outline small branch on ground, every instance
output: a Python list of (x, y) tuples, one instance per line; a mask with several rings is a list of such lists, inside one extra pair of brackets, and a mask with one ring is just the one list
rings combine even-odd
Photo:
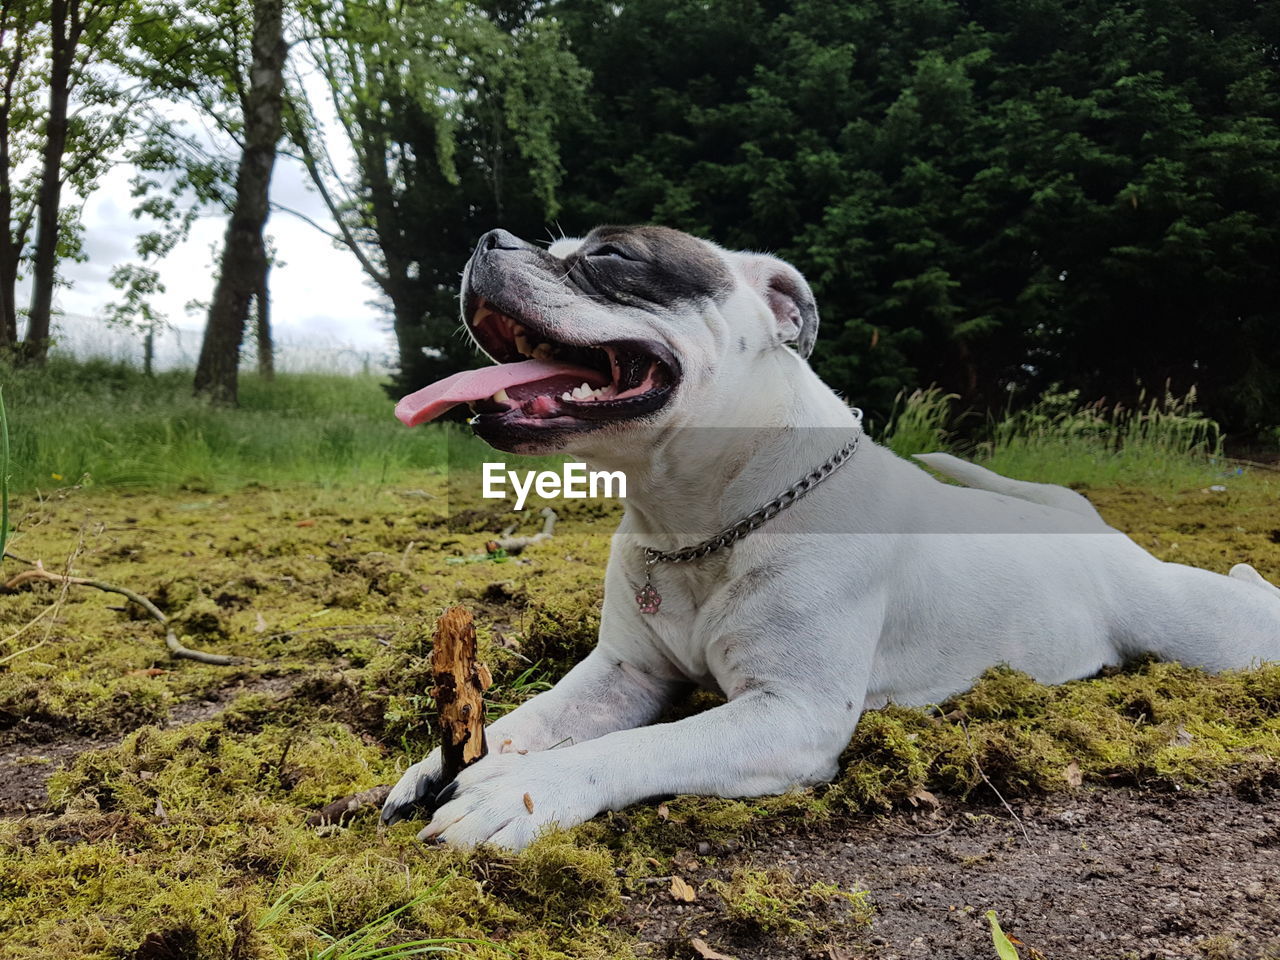
[(506, 529), (501, 537), (486, 543), (486, 551), (492, 555), (500, 550), (511, 556), (517, 555), (529, 546), (552, 538), (558, 517), (553, 509), (546, 507), (540, 512), (545, 519), (542, 531), (531, 536), (511, 536), (515, 529), (514, 525)]
[(1025, 842), (1031, 846), (1032, 841), (1024, 823), (984, 771), (977, 758), (967, 725), (962, 718), (960, 724), (964, 733), (974, 767), (981, 778), (992, 791), (1021, 831)]
[(477, 645), (473, 617), (464, 607), (455, 606), (446, 610), (437, 621), (431, 661), (441, 740), (442, 767), (441, 786), (452, 782), (461, 771), (486, 755), (484, 693), (493, 681), (487, 667), (476, 659)]
[(18, 562), (28, 564), (32, 569), (21, 571), (0, 584), (0, 592), (9, 593), (35, 582), (44, 582), (65, 586), (84, 586), (123, 596), (142, 607), (154, 619), (164, 627), (166, 646), (175, 658), (186, 659), (209, 664), (226, 666), (249, 662), (244, 658), (234, 657), (194, 650), (183, 645), (170, 625), (167, 616), (147, 598), (127, 588), (96, 580), (55, 573), (46, 570), (40, 560), (30, 561), (6, 551), (3, 556)]
[(344, 825), (357, 813), (363, 809), (369, 808), (380, 809), (390, 792), (391, 785), (383, 784), (335, 801), (309, 815), (306, 822), (307, 826), (314, 827)]

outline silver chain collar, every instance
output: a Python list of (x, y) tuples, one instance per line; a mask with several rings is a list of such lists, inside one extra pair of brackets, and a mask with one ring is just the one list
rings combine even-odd
[(700, 559), (736, 543), (800, 500), (833, 474), (855, 454), (862, 436), (861, 424), (862, 412), (854, 407), (854, 413), (858, 421), (858, 431), (852, 439), (811, 472), (761, 507), (713, 536), (696, 544), (670, 551), (662, 551), (652, 547), (643, 547), (646, 575), (644, 584), (636, 595), (636, 601), (642, 613), (656, 613), (662, 599), (651, 580), (651, 569), (658, 563), (685, 563)]

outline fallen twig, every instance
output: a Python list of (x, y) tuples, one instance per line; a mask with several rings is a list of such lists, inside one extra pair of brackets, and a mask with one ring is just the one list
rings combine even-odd
[(993, 792), (1013, 820), (1018, 826), (1027, 844), (1031, 845), (1032, 841), (1024, 823), (984, 771), (977, 758), (977, 754), (974, 749), (967, 725), (964, 721), (960, 720), (960, 724), (965, 735), (966, 740), (975, 769), (982, 779)]
[(517, 555), (529, 546), (552, 538), (558, 517), (554, 510), (549, 507), (544, 507), (540, 513), (545, 518), (543, 528), (539, 533), (529, 536), (516, 537), (510, 535), (515, 531), (515, 526), (508, 527), (499, 538), (487, 542), (485, 546), (488, 553), (493, 554), (500, 550), (509, 555)]
[(140, 606), (164, 627), (166, 646), (174, 657), (215, 665), (234, 665), (246, 662), (244, 658), (209, 653), (190, 649), (181, 643), (164, 613), (147, 598), (127, 588), (96, 580), (55, 573), (46, 570), (40, 560), (26, 560), (7, 551), (3, 555), (18, 562), (30, 565), (31, 569), (21, 571), (0, 585), (0, 592), (13, 592), (25, 585), (36, 582), (46, 582), (65, 586), (84, 586), (123, 596)]
[(371, 807), (380, 808), (390, 793), (391, 785), (383, 784), (335, 801), (309, 815), (306, 822), (307, 826), (316, 827), (334, 825), (343, 825), (360, 810)]

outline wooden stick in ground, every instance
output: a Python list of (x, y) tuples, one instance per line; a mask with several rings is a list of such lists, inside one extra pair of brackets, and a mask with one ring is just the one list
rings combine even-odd
[(461, 770), (485, 756), (487, 751), (484, 734), (485, 709), (483, 695), (492, 682), (488, 668), (477, 660), (476, 632), (471, 614), (460, 605), (446, 610), (437, 621), (431, 660), (439, 725), (441, 733), (442, 785), (453, 781)]

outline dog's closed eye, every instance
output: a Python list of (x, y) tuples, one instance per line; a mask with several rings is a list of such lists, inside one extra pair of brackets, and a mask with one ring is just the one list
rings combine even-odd
[(626, 260), (634, 260), (635, 258), (619, 247), (611, 244), (605, 244), (589, 252), (587, 256), (591, 257), (610, 258)]

